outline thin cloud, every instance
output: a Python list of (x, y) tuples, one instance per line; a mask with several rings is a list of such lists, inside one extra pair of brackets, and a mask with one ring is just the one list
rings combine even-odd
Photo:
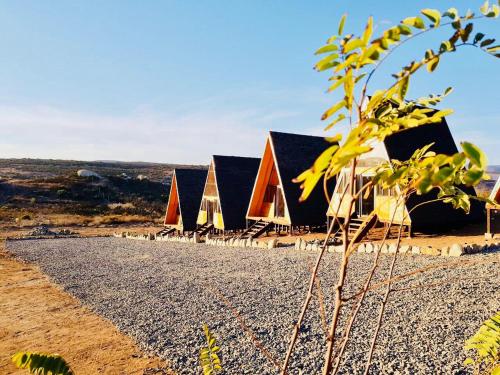
[(124, 116), (109, 116), (70, 112), (51, 107), (39, 106), (29, 108), (9, 107), (0, 107), (0, 132), (4, 135), (0, 141), (0, 157), (33, 157), (95, 160), (102, 159), (159, 161), (181, 163), (207, 163), (211, 154), (253, 155), (257, 156), (261, 153), (267, 130), (273, 120), (293, 117), (295, 112), (279, 111), (275, 112), (239, 111), (220, 113), (207, 111), (178, 116), (152, 112), (139, 112)]

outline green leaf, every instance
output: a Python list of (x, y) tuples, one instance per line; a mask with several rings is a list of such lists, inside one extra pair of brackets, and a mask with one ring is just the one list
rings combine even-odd
[(450, 8), (442, 15), (448, 17), (454, 21), (458, 19), (458, 10), (455, 8)]
[(441, 18), (441, 14), (438, 10), (434, 9), (430, 9), (429, 8), (421, 10), (421, 13), (427, 17), (427, 18), (433, 22), (433, 27), (438, 27), (440, 23)]
[(367, 73), (363, 73), (359, 75), (355, 78), (354, 82), (357, 83), (367, 75)]
[(495, 45), (497, 46), (490, 47), (486, 49), (489, 53), (493, 53), (499, 51), (500, 51), (500, 45)]
[(399, 84), (398, 95), (399, 99), (402, 101), (404, 100), (408, 90), (409, 84), (409, 75), (408, 75), (404, 77)]
[(479, 8), (481, 12), (483, 15), (487, 15), (489, 8), (489, 1), (487, 1), (489, 0), (485, 1), (481, 7)]
[(440, 119), (449, 115), (453, 113), (454, 111), (451, 109), (442, 109), (444, 110), (440, 110), (432, 114), (432, 117), (438, 119)]
[(485, 169), (487, 165), (487, 158), (483, 151), (479, 148), (473, 144), (468, 142), (463, 142), (461, 143), (462, 149), (463, 149), (465, 154), (469, 159), (473, 165), (475, 165), (480, 168)]
[(347, 104), (345, 100), (338, 101), (335, 105), (330, 108), (322, 115), (321, 120), (324, 120), (328, 118), (335, 113), (341, 109), (347, 105), (345, 104)]
[(328, 55), (323, 58), (315, 65), (315, 69), (319, 71), (322, 71), (328, 69), (327, 67), (335, 60), (339, 57), (339, 55), (335, 53), (331, 53), (333, 54)]
[(471, 358), (467, 358), (463, 363), (464, 366), (468, 366), (469, 365), (474, 364), (474, 360)]
[(315, 55), (324, 54), (324, 53), (333, 52), (338, 50), (338, 46), (334, 44), (328, 44), (318, 49), (315, 53)]
[(424, 178), (423, 178), (417, 182), (417, 194), (421, 195), (424, 194), (428, 193), (432, 188), (432, 184), (430, 178), (428, 177)]
[(453, 175), (454, 169), (450, 167), (446, 167), (439, 169), (439, 170), (433, 177), (433, 183), (437, 185), (439, 185), (443, 183), (447, 180), (454, 176)]
[(343, 34), (344, 27), (347, 15), (348, 14), (344, 14), (341, 18), (338, 28), (338, 34), (341, 35)]
[(484, 47), (492, 44), (495, 42), (495, 39), (487, 39), (483, 41), (482, 41), (480, 45), (480, 47)]
[(472, 23), (468, 23), (463, 30), (461, 30), (460, 36), (462, 41), (465, 43), (468, 39), (473, 29), (473, 25)]
[(419, 29), (425, 29), (425, 25), (423, 21), (420, 17), (409, 17), (401, 21), (403, 25), (412, 26)]
[(398, 26), (400, 34), (405, 35), (411, 35), (412, 33), (411, 28), (406, 25), (402, 24), (398, 25)]
[(356, 39), (352, 39), (345, 44), (343, 48), (343, 52), (346, 54), (356, 49), (364, 46), (365, 45), (363, 41), (359, 39), (355, 38)]
[(479, 42), (479, 41), (486, 35), (482, 33), (477, 33), (474, 38), (473, 43), (475, 44)]
[(379, 59), (380, 55), (379, 48), (378, 44), (373, 44), (368, 48), (364, 49), (363, 52), (358, 61), (358, 68), (365, 65), (372, 64), (377, 60)]
[[(309, 196), (323, 175), (323, 173), (316, 173), (310, 172), (307, 177), (301, 185), (302, 193), (299, 199), (301, 202), (306, 200)], [(299, 177), (293, 181), (298, 182), (299, 182)]]
[(339, 114), (336, 119), (335, 119), (326, 126), (324, 130), (326, 131), (330, 129), (336, 124), (346, 118), (347, 117), (343, 114)]
[(328, 88), (327, 92), (331, 92), (335, 90), (336, 89), (341, 86), (346, 78), (344, 75), (343, 77), (339, 79)]
[(342, 139), (342, 134), (339, 133), (332, 137), (325, 137), (325, 140), (330, 143), (337, 143), (341, 141)]
[(349, 111), (352, 107), (353, 100), (354, 92), (353, 94), (354, 88), (353, 70), (349, 68), (345, 76), (344, 85), (344, 91), (346, 103), (347, 103), (346, 107)]
[(338, 144), (334, 144), (321, 153), (321, 154), (315, 161), (312, 168), (314, 174), (315, 173), (319, 173), (324, 171), (328, 166), (332, 157), (337, 151), (339, 148)]
[(443, 41), (440, 46), (440, 51), (441, 53), (445, 52), (449, 52), (454, 50), (455, 48), (453, 44), (450, 41), (446, 40), (448, 41)]
[(332, 62), (325, 63), (318, 67), (315, 66), (314, 69), (315, 69), (319, 72), (322, 72), (329, 69), (336, 68), (339, 64), (339, 62), (334, 60), (335, 61), (330, 61)]
[(332, 36), (329, 38), (328, 38), (326, 43), (329, 44), (333, 43), (334, 41), (338, 39), (338, 35), (334, 35)]
[(392, 27), (384, 32), (383, 36), (387, 39), (392, 42), (396, 42), (400, 40), (400, 31), (398, 27)]
[(216, 338), (212, 334), (206, 324), (203, 324), (203, 328), (207, 345), (207, 347), (201, 349), (199, 358), (201, 367), (202, 367), (203, 375), (207, 375), (216, 374), (222, 371), (221, 363), (220, 359), (217, 354), (220, 349), (216, 342)]
[(356, 62), (359, 57), (359, 54), (357, 53), (353, 53), (349, 55), (349, 56), (344, 62), (337, 65), (334, 70), (336, 73), (347, 67)]
[(369, 41), (372, 35), (373, 29), (373, 18), (371, 15), (368, 19), (367, 24), (365, 28), (364, 32), (361, 39), (363, 41), (364, 45), (368, 44)]
[(434, 58), (430, 60), (427, 64), (427, 68), (428, 72), (432, 72), (436, 69), (439, 62), (440, 61), (439, 56), (435, 56)]
[(500, 7), (498, 5), (494, 4), (490, 10), (486, 15), (486, 17), (495, 18), (497, 18), (500, 14)]
[(49, 354), (33, 352), (17, 352), (12, 357), (12, 361), (17, 368), (24, 369), (29, 369), (32, 374), (48, 374), (50, 373), (54, 375), (73, 375), (73, 372), (65, 360), (60, 356), (56, 354)]
[(465, 173), (464, 178), (463, 180), (466, 185), (473, 186), (477, 185), (481, 180), (484, 174), (484, 171), (479, 169), (470, 169)]

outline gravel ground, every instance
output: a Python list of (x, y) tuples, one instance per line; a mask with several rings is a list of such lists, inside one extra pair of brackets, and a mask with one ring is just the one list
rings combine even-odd
[[(222, 359), (227, 374), (275, 374), (276, 369), (248, 338), (230, 309), (211, 291), (217, 289), (233, 304), (256, 336), (276, 359), (283, 360), (292, 325), (298, 315), (307, 286), (311, 266), (316, 254), (295, 251), (291, 248), (264, 250), (237, 248), (221, 248), (181, 243), (138, 241), (115, 238), (90, 238), (84, 239), (32, 240), (9, 241), (6, 249), (27, 261), (37, 263), (45, 273), (96, 312), (109, 319), (122, 331), (134, 337), (145, 350), (153, 352), (171, 361), (180, 374), (199, 374), (197, 356), (203, 341), (202, 323), (206, 322), (217, 337), (222, 348)], [(395, 284), (397, 288), (411, 288), (391, 294), (374, 357), (372, 374), (448, 374), (461, 373), (465, 354), (462, 349), (463, 341), (472, 334), (484, 320), (500, 309), (500, 257), (498, 253), (466, 256), (459, 260), (483, 260), (489, 262), (467, 267), (432, 271)], [(315, 374), (320, 372), (325, 342), (319, 305), (315, 298), (304, 324), (292, 363), (292, 373)], [(344, 374), (362, 374), (364, 360), (374, 327), (381, 295), (372, 291), (365, 302), (343, 362)], [(320, 278), (327, 312), (331, 309), (334, 273), (340, 259), (339, 254), (327, 254)], [(355, 254), (350, 264), (347, 293), (357, 290), (371, 264), (371, 254)], [(394, 274), (401, 274), (418, 268), (453, 260), (443, 258), (400, 256)], [(390, 257), (384, 255), (380, 271), (387, 271)]]

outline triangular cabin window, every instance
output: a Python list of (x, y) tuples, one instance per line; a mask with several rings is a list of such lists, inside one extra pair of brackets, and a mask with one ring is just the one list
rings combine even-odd
[(176, 225), (181, 222), (180, 217), (180, 213), (179, 198), (176, 178), (174, 174), (174, 177), (172, 178), (171, 187), (167, 209), (164, 224), (167, 225)]
[(197, 221), (197, 224), (201, 225), (206, 224), (214, 224), (216, 228), (222, 229), (223, 225), (220, 202), (219, 201), (218, 193), (213, 162), (212, 162), (209, 169), (205, 186), (200, 210)]
[(286, 206), (282, 187), (280, 181), (269, 140), (268, 140), (259, 170), (256, 182), (255, 190), (252, 197), (248, 214), (248, 217), (257, 219), (259, 218), (270, 219), (274, 218), (279, 219), (286, 218)]
[(208, 172), (207, 181), (205, 187), (204, 193), (204, 197), (212, 197), (216, 198), (218, 197), (216, 184), (214, 168), (213, 163), (212, 163)]

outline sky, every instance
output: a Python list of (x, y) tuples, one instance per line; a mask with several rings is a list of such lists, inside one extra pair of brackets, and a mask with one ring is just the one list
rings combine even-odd
[[(73, 1), (53, 0), (0, 0), (0, 157), (141, 161), (177, 163), (208, 164), (212, 154), (258, 156), (263, 153), (267, 130), (331, 136), (336, 130), (324, 133), (320, 114), (339, 99), (338, 94), (326, 94), (328, 74), (314, 72), (314, 51), (336, 32), (339, 18), (347, 12), (346, 32), (361, 33), (368, 16), (374, 16), (375, 34), (426, 7), (446, 9), (452, 5), (464, 12), (470, 7), (477, 10), (482, 2), (470, 1), (379, 1), (219, 0)], [(452, 85), (455, 91), (439, 106), (456, 110), (448, 119), (456, 143), (467, 139), (485, 149), (491, 164), (500, 164), (499, 60), (472, 47), (444, 57), (435, 73), (419, 73), (410, 86), (408, 97), (413, 98), (442, 91)], [(443, 30), (414, 40), (398, 50), (374, 76), (372, 89), (387, 87), (393, 80), (391, 74), (413, 59), (421, 58), (425, 49), (436, 46), (450, 32)], [(487, 19), (477, 23), (475, 30), (500, 39), (500, 20)]]

